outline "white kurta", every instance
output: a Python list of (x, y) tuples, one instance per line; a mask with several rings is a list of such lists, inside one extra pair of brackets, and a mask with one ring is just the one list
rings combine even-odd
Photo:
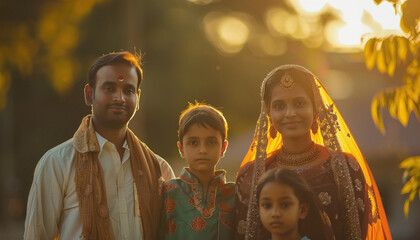
[[(81, 239), (82, 227), (75, 184), (75, 172), (73, 161), (75, 150), (73, 146), (73, 138), (47, 151), (37, 164), (32, 185), (29, 193), (25, 226), (24, 239), (52, 239), (57, 236), (61, 239)], [(103, 169), (109, 213), (115, 239), (143, 239), (141, 218), (135, 216), (134, 205), (134, 181), (129, 160), (130, 152), (126, 141), (123, 146), (125, 150), (121, 160), (115, 145), (96, 133), (100, 149), (98, 157)], [(165, 160), (157, 156), (164, 179), (169, 180), (175, 177), (171, 168)]]

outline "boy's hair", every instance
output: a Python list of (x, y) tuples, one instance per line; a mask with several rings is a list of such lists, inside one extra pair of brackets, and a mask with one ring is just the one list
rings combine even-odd
[(96, 86), (96, 75), (99, 69), (105, 66), (110, 65), (116, 65), (121, 64), (134, 67), (136, 71), (138, 80), (137, 89), (140, 90), (140, 85), (143, 79), (143, 71), (141, 67), (141, 54), (137, 53), (133, 54), (127, 51), (123, 51), (121, 52), (115, 52), (104, 55), (96, 59), (91, 66), (88, 76), (88, 82), (90, 86), (94, 89)]
[(210, 105), (202, 103), (196, 102), (195, 104), (189, 103), (188, 108), (181, 112), (179, 120), (179, 128), (178, 132), (179, 142), (182, 144), (183, 137), (192, 125), (197, 124), (201, 126), (206, 128), (210, 127), (216, 130), (221, 134), (223, 143), (227, 139), (227, 135), (228, 127), (227, 122), (222, 112), (218, 110)]
[(271, 169), (262, 176), (258, 182), (257, 187), (257, 205), (259, 209), (259, 200), (261, 191), (265, 185), (271, 182), (275, 182), (286, 185), (290, 186), (299, 200), (299, 203), (305, 203), (309, 205), (309, 211), (305, 219), (300, 219), (298, 226), (298, 232), (303, 236), (307, 236), (311, 239), (315, 240), (322, 239), (322, 240), (329, 239), (330, 229), (324, 225), (324, 221), (330, 221), (322, 218), (318, 206), (320, 206), (316, 199), (307, 182), (297, 173), (291, 170), (287, 169)]

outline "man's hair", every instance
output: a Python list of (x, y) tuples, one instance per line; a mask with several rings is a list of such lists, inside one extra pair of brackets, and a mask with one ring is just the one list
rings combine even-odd
[(91, 87), (94, 88), (96, 87), (96, 75), (98, 70), (103, 67), (109, 65), (115, 65), (122, 64), (134, 67), (136, 71), (138, 79), (138, 83), (137, 87), (138, 91), (140, 89), (140, 85), (143, 79), (143, 71), (141, 67), (141, 55), (137, 53), (133, 54), (127, 51), (123, 51), (121, 52), (113, 52), (102, 56), (96, 59), (91, 66), (88, 76), (88, 82)]
[(178, 135), (180, 143), (182, 144), (182, 141), (185, 134), (189, 129), (192, 125), (197, 124), (201, 126), (206, 128), (210, 127), (220, 132), (223, 142), (227, 137), (228, 127), (227, 122), (222, 112), (211, 106), (207, 104), (196, 102), (195, 104), (189, 103), (188, 108), (181, 112), (179, 120), (179, 128)]

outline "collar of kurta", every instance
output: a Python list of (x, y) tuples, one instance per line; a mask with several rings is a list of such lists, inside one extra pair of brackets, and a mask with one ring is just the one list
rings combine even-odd
[[(200, 182), (197, 176), (196, 176), (192, 173), (191, 173), (190, 169), (186, 167), (182, 171), (180, 177), (181, 180), (188, 184), (199, 184)], [(210, 180), (209, 184), (221, 185), (226, 183), (226, 171), (224, 170), (218, 170), (216, 171), (215, 172), (215, 176)]]

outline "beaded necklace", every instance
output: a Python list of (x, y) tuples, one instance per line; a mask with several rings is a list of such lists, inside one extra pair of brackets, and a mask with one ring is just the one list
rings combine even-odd
[(318, 155), (319, 155), (320, 151), (319, 147), (313, 142), (312, 142), (311, 146), (303, 151), (298, 153), (287, 152), (282, 148), (278, 154), (277, 154), (276, 158), (279, 164), (287, 166), (300, 166), (310, 162), (314, 161)]

